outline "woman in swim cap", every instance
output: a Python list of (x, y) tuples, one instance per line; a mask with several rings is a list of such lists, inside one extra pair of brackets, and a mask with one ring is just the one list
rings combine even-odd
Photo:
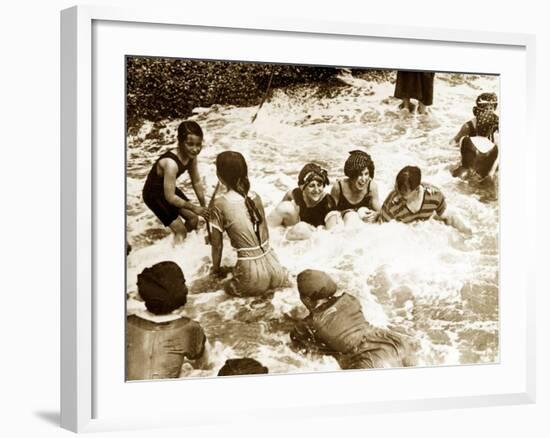
[(456, 143), (460, 148), (461, 156), (461, 164), (451, 172), (453, 176), (462, 178), (469, 176), (478, 181), (488, 181), (493, 182), (498, 166), (498, 141), (499, 117), (494, 111), (497, 105), (497, 99), (495, 93), (482, 93), (476, 100), (476, 107), (472, 108), (475, 118), (465, 123), (459, 132), (452, 141)]
[(268, 221), (271, 226), (293, 227), (287, 233), (287, 239), (296, 240), (308, 238), (315, 227), (324, 226), (328, 229), (333, 227), (338, 221), (334, 212), (336, 204), (331, 195), (324, 191), (329, 182), (327, 171), (315, 163), (309, 162), (301, 170), (298, 177), (298, 187), (286, 193), (282, 201), (269, 216)]
[[(480, 120), (483, 114), (493, 114), (496, 116), (495, 112), (498, 104), (498, 100), (495, 93), (481, 93), (476, 99), (476, 105), (471, 109), (475, 117), (463, 124), (458, 133), (451, 139), (450, 143), (458, 145), (461, 139), (466, 136), (471, 137), (481, 136), (489, 138), (494, 143), (498, 141), (495, 137), (495, 134), (498, 130), (498, 121), (497, 123), (490, 132), (479, 132), (480, 126)], [(481, 124), (485, 123), (482, 120)]]
[(374, 222), (380, 207), (378, 196), (378, 188), (376, 183), (373, 179), (374, 175), (375, 167), (370, 155), (365, 152), (359, 150), (355, 150), (350, 152), (344, 166), (344, 172), (346, 178), (339, 180), (332, 187), (331, 194), (336, 203), (336, 208), (341, 214), (345, 224), (351, 223), (353, 221), (362, 220), (366, 222)]

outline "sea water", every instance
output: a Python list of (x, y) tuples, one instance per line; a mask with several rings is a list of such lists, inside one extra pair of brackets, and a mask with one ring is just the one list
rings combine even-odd
[[(133, 249), (127, 259), (127, 313), (140, 312), (144, 307), (137, 294), (136, 278), (142, 269), (164, 260), (173, 260), (182, 268), (190, 288), (188, 303), (178, 312), (200, 322), (209, 340), (212, 365), (210, 370), (184, 370), (182, 376), (214, 376), (227, 358), (250, 357), (257, 359), (273, 373), (338, 370), (338, 363), (331, 357), (294, 351), (288, 338), (294, 320), (308, 315), (297, 296), (296, 275), (306, 268), (326, 270), (336, 281), (339, 289), (360, 298), (366, 319), (373, 325), (397, 330), (414, 343), (418, 366), (473, 364), (499, 361), (498, 276), (499, 259), (498, 248), (499, 209), (497, 191), (452, 178), (450, 171), (461, 161), (458, 147), (449, 143), (464, 122), (471, 119), (476, 96), (482, 92), (498, 92), (499, 80), (496, 76), (437, 74), (434, 85), (434, 102), (426, 116), (396, 109), (400, 100), (392, 98), (393, 83), (371, 83), (359, 78), (328, 90), (312, 85), (275, 91), (251, 123), (258, 107), (213, 106), (209, 108), (197, 108), (193, 117), (205, 131), (204, 146), (197, 162), (209, 198), (217, 182), (214, 161), (217, 154), (228, 149), (241, 152), (247, 160), (252, 189), (261, 195), (267, 214), (297, 182), (297, 174), (306, 162), (315, 161), (327, 169), (332, 183), (343, 176), (343, 166), (350, 150), (366, 150), (373, 158), (381, 203), (394, 185), (396, 173), (407, 164), (421, 167), (423, 180), (441, 188), (450, 209), (460, 215), (474, 230), (471, 238), (437, 220), (407, 225), (399, 223), (366, 224), (329, 231), (318, 229), (308, 241), (288, 241), (283, 228), (270, 229), (271, 245), (291, 275), (291, 287), (277, 290), (269, 298), (233, 298), (225, 295), (219, 282), (207, 276), (211, 266), (210, 247), (205, 244), (205, 229), (190, 233), (184, 243), (174, 247), (170, 234), (143, 203), (141, 195), (145, 177), (158, 155), (175, 146), (178, 120), (168, 120), (155, 124), (147, 122), (127, 136), (127, 233)], [(237, 259), (225, 235), (223, 265), (234, 265)], [(187, 174), (178, 182), (183, 191), (194, 201), (194, 194)]]

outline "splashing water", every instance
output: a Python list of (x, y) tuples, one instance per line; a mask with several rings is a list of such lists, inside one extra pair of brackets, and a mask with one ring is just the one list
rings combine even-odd
[[(302, 269), (313, 268), (329, 272), (342, 290), (361, 299), (366, 319), (375, 326), (388, 327), (410, 336), (417, 343), (417, 364), (426, 366), (494, 362), (498, 360), (498, 230), (499, 208), (495, 193), (450, 177), (450, 171), (460, 160), (459, 149), (448, 143), (465, 121), (473, 117), (471, 110), (477, 95), (484, 91), (498, 93), (499, 77), (436, 74), (434, 103), (427, 116), (398, 111), (391, 83), (374, 84), (357, 79), (351, 85), (335, 87), (330, 96), (320, 96), (314, 85), (279, 91), (263, 106), (255, 122), (250, 121), (257, 108), (240, 108), (216, 105), (198, 110), (192, 118), (200, 124), (205, 134), (204, 148), (198, 158), (207, 193), (212, 193), (217, 181), (214, 164), (215, 155), (225, 150), (237, 150), (247, 158), (252, 189), (260, 194), (268, 213), (296, 183), (299, 170), (306, 162), (314, 160), (327, 168), (332, 181), (343, 176), (343, 166), (350, 150), (361, 149), (368, 151), (376, 166), (375, 176), (382, 202), (392, 187), (397, 173), (404, 165), (417, 165), (423, 170), (423, 180), (439, 187), (445, 195), (449, 206), (466, 220), (475, 232), (469, 239), (437, 220), (409, 225), (397, 223), (360, 225), (328, 232), (319, 228), (308, 241), (287, 241), (283, 229), (270, 229), (271, 242), (279, 258), (291, 273), (291, 287), (279, 290), (267, 298), (231, 298), (224, 294), (220, 283), (208, 277), (211, 249), (204, 244), (204, 230), (190, 233), (182, 245), (174, 247), (169, 233), (143, 203), (141, 193), (145, 177), (155, 159), (166, 149), (175, 147), (178, 120), (157, 124), (147, 123), (127, 139), (127, 195), (128, 235), (134, 251), (128, 257), (127, 276), (128, 314), (144, 307), (137, 296), (136, 278), (142, 269), (164, 260), (174, 260), (184, 271), (191, 293), (187, 305), (178, 311), (200, 322), (211, 344), (212, 369), (183, 371), (186, 376), (214, 376), (228, 357), (255, 357), (273, 373), (338, 370), (338, 364), (332, 357), (300, 353), (290, 348), (289, 332), (295, 319), (305, 317), (307, 312), (300, 302), (294, 279)], [(226, 239), (222, 264), (233, 265), (237, 259)], [(188, 178), (181, 178), (182, 190), (193, 198), (194, 194)]]

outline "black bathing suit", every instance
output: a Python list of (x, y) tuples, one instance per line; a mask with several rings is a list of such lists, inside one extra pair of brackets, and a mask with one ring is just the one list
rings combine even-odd
[[(178, 157), (178, 156), (169, 151), (158, 158), (148, 174), (142, 193), (145, 204), (151, 209), (158, 218), (165, 226), (169, 226), (179, 215), (179, 208), (169, 203), (164, 196), (164, 177), (157, 174), (157, 165), (159, 161), (165, 158), (169, 158), (175, 161), (178, 166), (178, 171), (176, 179), (189, 169), (190, 160), (188, 164), (184, 165)], [(186, 195), (176, 187), (175, 191), (176, 195), (188, 202), (189, 200)]]
[(484, 153), (480, 152), (473, 143), (470, 137), (464, 137), (461, 141), (461, 150), (462, 160), (461, 165), (462, 167), (473, 171), (482, 178), (487, 177), (494, 163), (498, 156), (498, 148), (496, 145), (490, 150)]
[(365, 207), (371, 210), (375, 210), (372, 207), (372, 198), (371, 194), (370, 189), (371, 180), (369, 180), (367, 190), (365, 195), (357, 204), (353, 204), (345, 197), (341, 183), (341, 181), (338, 181), (340, 192), (338, 203), (336, 209), (344, 213), (350, 211), (357, 211), (360, 207)]
[(295, 188), (292, 192), (292, 196), (295, 202), (299, 207), (299, 212), (300, 220), (316, 227), (321, 225), (325, 225), (325, 216), (331, 211), (335, 209), (335, 202), (330, 194), (326, 194), (324, 198), (319, 203), (312, 207), (308, 207), (305, 202), (301, 188)]

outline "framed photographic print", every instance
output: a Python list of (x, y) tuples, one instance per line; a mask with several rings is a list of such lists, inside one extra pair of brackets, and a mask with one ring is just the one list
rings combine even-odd
[[(230, 22), (186, 13), (75, 7), (62, 13), (62, 426), (77, 431), (199, 424), (233, 418), (341, 414), (534, 402), (534, 282), (528, 255), (534, 242), (534, 217), (527, 206), (533, 201), (535, 147), (532, 126), (534, 38), (522, 35), (251, 18)], [(525, 152), (511, 155), (511, 147), (520, 143)]]

